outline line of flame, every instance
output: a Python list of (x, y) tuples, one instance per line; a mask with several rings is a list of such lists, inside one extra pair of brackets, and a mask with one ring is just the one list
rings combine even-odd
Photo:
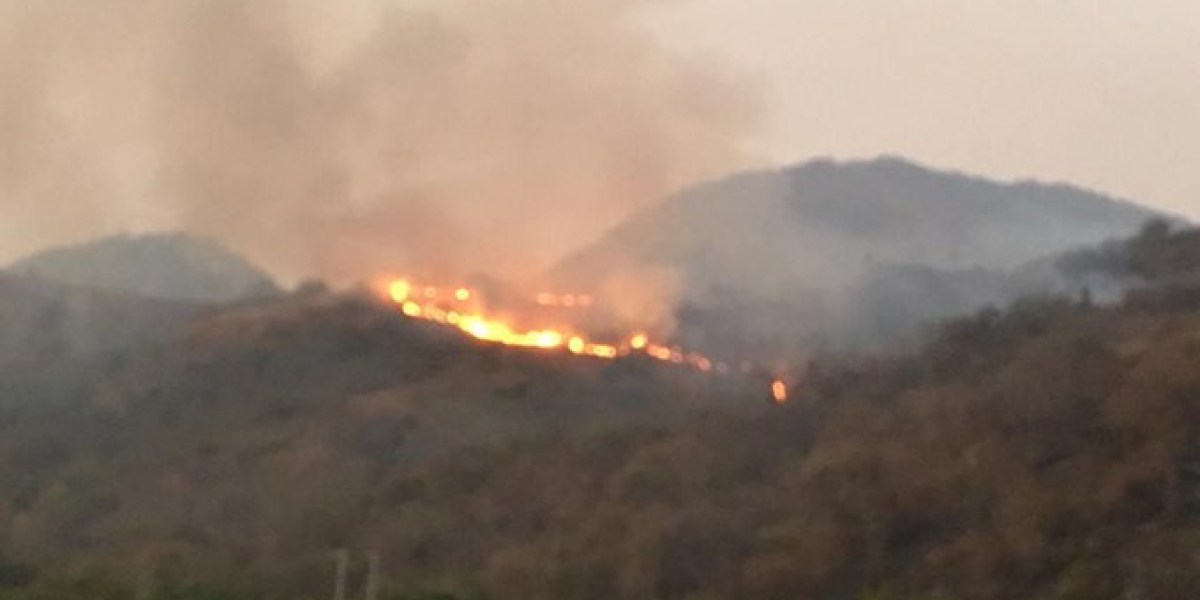
[[(550, 350), (563, 349), (573, 354), (608, 359), (639, 352), (660, 361), (689, 366), (703, 372), (727, 372), (729, 367), (723, 363), (717, 363), (702, 354), (654, 341), (645, 332), (636, 332), (615, 343), (607, 343), (590, 339), (582, 332), (556, 328), (519, 329), (502, 319), (485, 314), (476, 301), (480, 294), (467, 287), (442, 287), (417, 285), (406, 279), (394, 279), (387, 283), (385, 292), (388, 299), (399, 307), (402, 313), (411, 318), (435, 322), (455, 327), (470, 336), (483, 341), (511, 346)], [(540, 293), (534, 299), (538, 305), (571, 308), (587, 308), (593, 305), (593, 298), (585, 294), (560, 294)]]

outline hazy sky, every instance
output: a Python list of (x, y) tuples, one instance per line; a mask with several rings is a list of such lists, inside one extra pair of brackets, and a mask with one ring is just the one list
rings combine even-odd
[(393, 270), (418, 276), (457, 277), (480, 272), (516, 277), (534, 276), (564, 253), (589, 243), (606, 228), (680, 188), (745, 165), (743, 146), (761, 127), (760, 95), (720, 69), (667, 50), (643, 22), (645, 0), (0, 0), (0, 261), (43, 247), (121, 231), (184, 230), (218, 238), (288, 280), (317, 274), (341, 283)]
[(694, 0), (660, 7), (653, 21), (675, 47), (727, 61), (758, 79), (767, 89), (772, 123), (755, 144), (769, 160), (788, 162), (821, 155), (856, 157), (887, 153), (901, 154), (942, 167), (963, 169), (1008, 178), (1030, 177), (1070, 181), (1136, 199), (1150, 205), (1200, 218), (1200, 3), (1193, 0)]
[(1074, 182), (1200, 219), (1200, 2), (1193, 0), (329, 0), (0, 0), (0, 263), (41, 247), (122, 231), (184, 229), (217, 237), (289, 279), (316, 273), (342, 281), (389, 269), (532, 274), (672, 191), (749, 166), (793, 163), (817, 156), (864, 158), (896, 153), (936, 166), (997, 176)]

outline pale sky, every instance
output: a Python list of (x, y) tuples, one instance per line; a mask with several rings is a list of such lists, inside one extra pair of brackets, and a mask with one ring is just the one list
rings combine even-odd
[(186, 230), (214, 236), (287, 278), (319, 274), (341, 282), (385, 269), (422, 267), (440, 271), (534, 273), (672, 192), (744, 167), (790, 164), (816, 157), (859, 158), (898, 154), (929, 165), (1001, 178), (1071, 182), (1200, 220), (1200, 0), (339, 0), (104, 0), (0, 0), (0, 264), (39, 248), (122, 231)]
[(817, 156), (868, 157), (883, 153), (904, 155), (934, 165), (1001, 177), (1069, 181), (1200, 219), (1200, 2), (1191, 0), (718, 0), (690, 0), (660, 6), (652, 20), (671, 46), (688, 53), (728, 62), (765, 87), (771, 116), (755, 147), (770, 162), (789, 163)]

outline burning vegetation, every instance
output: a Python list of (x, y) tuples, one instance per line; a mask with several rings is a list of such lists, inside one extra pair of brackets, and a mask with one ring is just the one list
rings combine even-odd
[(387, 281), (382, 292), (408, 317), (452, 326), (478, 340), (510, 346), (547, 350), (564, 350), (572, 354), (608, 360), (637, 353), (662, 362), (688, 366), (702, 372), (728, 373), (731, 369), (727, 363), (714, 361), (701, 353), (654, 339), (645, 330), (622, 333), (594, 334), (583, 324), (598, 303), (591, 294), (539, 292), (518, 306), (495, 309), (481, 291), (465, 286), (442, 286), (418, 284), (409, 279), (398, 278)]

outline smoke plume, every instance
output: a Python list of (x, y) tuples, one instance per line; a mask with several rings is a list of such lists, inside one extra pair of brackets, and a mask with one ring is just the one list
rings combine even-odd
[(0, 259), (41, 246), (114, 231), (178, 228), (215, 236), (290, 279), (315, 273), (341, 282), (386, 270), (459, 276), (480, 271), (515, 277), (531, 274), (626, 215), (672, 189), (739, 165), (742, 142), (758, 121), (758, 104), (745, 85), (707, 64), (669, 52), (640, 24), (639, 13), (655, 0), (356, 0), (336, 3), (323, 0), (105, 0), (0, 0)]

